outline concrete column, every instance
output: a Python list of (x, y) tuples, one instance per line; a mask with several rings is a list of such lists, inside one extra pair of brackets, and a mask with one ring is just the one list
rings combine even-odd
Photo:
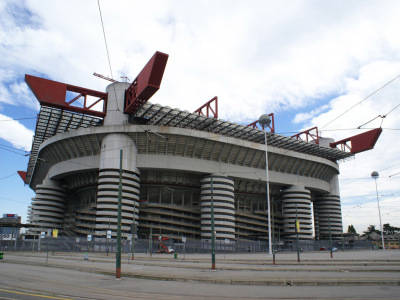
[(340, 196), (327, 194), (316, 198), (314, 204), (314, 209), (315, 231), (317, 239), (328, 239), (329, 235), (329, 226), (330, 228), (332, 238), (336, 236), (341, 236), (343, 232), (342, 224), (341, 207)]
[[(123, 149), (123, 156), (122, 167), (123, 171), (122, 178), (122, 212), (121, 229), (123, 235), (130, 233), (132, 223), (138, 219), (139, 210), (140, 182), (140, 172), (136, 165), (137, 155), (137, 148), (133, 140), (127, 135), (120, 133), (112, 133), (105, 136), (102, 142), (100, 156), (99, 177), (96, 210), (96, 235), (102, 237), (106, 237), (106, 231), (110, 228), (112, 232), (112, 236), (116, 236), (118, 207), (119, 172), (120, 156), (120, 150)], [(107, 114), (104, 120), (104, 127), (123, 125), (128, 123), (129, 115), (124, 114), (124, 100), (125, 90), (129, 87), (130, 83), (124, 83), (118, 82), (108, 86), (106, 90), (108, 94)]]
[(123, 233), (130, 233), (132, 224), (134, 220), (138, 220), (140, 188), (140, 172), (136, 166), (137, 150), (135, 143), (131, 138), (123, 134), (108, 134), (103, 140), (100, 155), (100, 164), (96, 211), (96, 235), (102, 237), (106, 236), (106, 232), (110, 226), (113, 236), (116, 236), (118, 205), (119, 173), (120, 149), (123, 149), (123, 154), (122, 167), (123, 171), (122, 178), (122, 214), (121, 229)]
[(213, 192), (214, 214), (214, 228), (216, 232), (216, 239), (219, 240), (229, 239), (233, 240), (235, 237), (235, 216), (234, 193), (234, 180), (226, 176), (218, 175), (213, 174), (205, 177), (201, 180), (201, 239), (211, 239), (211, 178), (213, 178)]
[(312, 226), (311, 203), (311, 198), (310, 191), (304, 188), (304, 186), (292, 186), (282, 191), (283, 203), (284, 231), (287, 238), (295, 239), (296, 237), (295, 223), (296, 219), (296, 205), (297, 207), (297, 219), (300, 224), (299, 239), (312, 239)]
[(329, 225), (331, 230), (331, 236), (341, 236), (343, 232), (342, 222), (341, 207), (339, 184), (338, 173), (331, 178), (330, 184), (330, 194), (320, 196), (315, 199), (314, 206), (314, 212), (315, 234), (317, 239), (327, 239), (329, 236)]
[(66, 204), (65, 203), (66, 196), (65, 189), (61, 187), (58, 181), (55, 180), (45, 179), (42, 184), (37, 185), (36, 190), (36, 196), (32, 200), (32, 204), (30, 210), (30, 223), (35, 224), (37, 232), (47, 229), (62, 229), (64, 220)]
[(119, 125), (128, 124), (129, 115), (123, 113), (124, 109), (124, 103), (125, 91), (130, 85), (130, 83), (126, 83), (118, 82), (119, 83), (114, 83), (106, 87), (106, 92), (108, 93), (107, 110), (107, 114), (104, 120), (104, 126)]

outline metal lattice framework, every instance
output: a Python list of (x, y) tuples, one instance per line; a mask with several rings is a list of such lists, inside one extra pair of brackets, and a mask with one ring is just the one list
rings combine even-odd
[(25, 180), (25, 183), (29, 183), (31, 179), (32, 173), (37, 160), (37, 156), (41, 145), (45, 140), (59, 133), (77, 129), (102, 125), (104, 119), (91, 116), (69, 112), (68, 111), (42, 106), (38, 115), (35, 133), (32, 144), (31, 152), (28, 164), (27, 172)]
[[(139, 108), (131, 119), (134, 124), (143, 124), (174, 127), (198, 130), (257, 143), (264, 144), (264, 133), (260, 129), (214, 118), (164, 106), (147, 102)], [(33, 170), (37, 160), (37, 155), (41, 144), (47, 139), (59, 133), (77, 129), (95, 126), (101, 126), (104, 121), (100, 118), (74, 113), (48, 107), (42, 106), (39, 114), (28, 167), (25, 183), (29, 183), (31, 179)], [(269, 146), (275, 147), (316, 156), (335, 161), (355, 156), (351, 153), (338, 150), (340, 149), (322, 147), (318, 145), (300, 140), (268, 132), (267, 137)]]
[[(192, 129), (208, 132), (216, 134), (244, 140), (252, 142), (264, 144), (264, 133), (260, 129), (231, 122), (212, 118), (168, 107), (164, 107), (158, 104), (152, 104), (148, 102), (141, 107), (137, 112), (133, 122), (144, 124)], [(313, 155), (335, 161), (347, 158), (354, 155), (334, 148), (321, 147), (318, 145), (300, 140), (268, 132), (267, 134), (268, 144), (270, 146), (281, 148), (307, 154)]]

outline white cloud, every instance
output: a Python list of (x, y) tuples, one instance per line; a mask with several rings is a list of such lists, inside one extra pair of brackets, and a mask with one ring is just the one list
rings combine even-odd
[(34, 132), (15, 120), (0, 113), (0, 138), (4, 139), (10, 143), (15, 147), (29, 152), (31, 149)]
[[(360, 67), (365, 63), (388, 55), (395, 56), (399, 42), (392, 42), (395, 31), (386, 32), (397, 17), (389, 6), (367, 1), (362, 7), (351, 1), (344, 7), (339, 3), (281, 2), (255, 1), (250, 5), (235, 1), (186, 3), (179, 1), (147, 1), (143, 3), (118, 0), (118, 4), (101, 1), (102, 11), (114, 77), (126, 75), (133, 79), (155, 50), (167, 52), (170, 56), (162, 88), (154, 100), (170, 106), (193, 110), (217, 94), (220, 98), (221, 114), (223, 118), (241, 121), (258, 117), (257, 111), (276, 111), (303, 107), (319, 98), (343, 89), (345, 80), (358, 75)], [(83, 3), (79, 1), (60, 2), (44, 1), (39, 6), (37, 1), (28, 2), (28, 8), (38, 15), (34, 20), (42, 26), (17, 28), (13, 29), (8, 46), (3, 55), (17, 65), (46, 74), (54, 79), (91, 88), (104, 89), (104, 82), (90, 75), (95, 72), (110, 76), (97, 3)], [(386, 11), (384, 20), (371, 12)], [(74, 16), (74, 21), (60, 16)], [(352, 14), (357, 7), (357, 15)]]
[[(400, 185), (400, 176), (389, 177), (390, 175), (400, 171), (400, 159), (398, 153), (400, 142), (398, 138), (398, 131), (400, 127), (399, 115), (400, 108), (393, 110), (400, 102), (399, 94), (400, 82), (400, 77), (372, 95), (372, 93), (400, 74), (400, 62), (380, 61), (364, 65), (360, 70), (359, 78), (347, 79), (345, 87), (346, 93), (330, 101), (330, 110), (320, 114), (309, 120), (308, 124), (319, 124), (325, 137), (332, 137), (337, 141), (363, 132), (367, 129), (376, 128), (382, 126), (383, 131), (373, 150), (360, 153), (355, 155), (355, 159), (340, 164), (340, 183), (343, 207), (343, 215), (350, 217), (344, 218), (345, 228), (352, 223), (358, 231), (362, 231), (372, 224), (379, 227), (379, 222), (376, 204), (375, 184), (370, 175), (373, 171), (377, 171), (381, 174), (378, 183), (379, 194), (396, 194)], [(390, 216), (386, 216), (386, 223), (396, 224), (399, 207), (395, 200), (397, 195), (381, 199), (382, 203), (382, 211), (392, 212)], [(343, 112), (360, 102), (362, 102), (346, 113)], [(355, 207), (354, 202), (361, 203), (361, 207)], [(366, 123), (361, 130), (355, 128)], [(392, 208), (385, 203), (393, 203)], [(378, 116), (388, 115), (384, 119)], [(363, 101), (368, 95), (372, 96)]]

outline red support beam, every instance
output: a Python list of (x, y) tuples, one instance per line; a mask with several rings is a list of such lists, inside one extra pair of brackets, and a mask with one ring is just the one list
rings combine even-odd
[(373, 149), (382, 131), (382, 128), (377, 128), (351, 137), (329, 144), (331, 148), (337, 148), (337, 146), (340, 146), (340, 150), (344, 151), (348, 150), (349, 152), (354, 154)]
[(17, 171), (17, 172), (25, 184), (25, 182), (27, 174), (27, 172), (25, 171)]
[(81, 97), (84, 96), (86, 98), (84, 94), (83, 96), (82, 92), (81, 94), (79, 94), (71, 100), (66, 103), (69, 105), (70, 105)]
[[(103, 117), (106, 115), (107, 99), (107, 94), (105, 93), (80, 87), (46, 79), (25, 74), (25, 81), (41, 105), (47, 106), (73, 112), (99, 117)], [(103, 100), (103, 107), (102, 111), (98, 111), (90, 109), (93, 106), (87, 107), (86, 104), (86, 96), (91, 96), (101, 98), (98, 100)], [(78, 107), (69, 105), (83, 95), (84, 95), (85, 99), (83, 107)], [(78, 93), (80, 94), (78, 96), (66, 103), (66, 95), (67, 91)]]
[(141, 71), (136, 78), (125, 92), (125, 106), (124, 113), (131, 114), (136, 111), (139, 107), (148, 101), (158, 90), (160, 86), (166, 65), (168, 59), (168, 55), (157, 51)]
[[(274, 115), (272, 112), (271, 114), (267, 115), (271, 117), (271, 124), (267, 127), (270, 129), (271, 133), (275, 133), (274, 119)], [(258, 120), (254, 122), (247, 125), (248, 126), (250, 126), (254, 128), (260, 128), (256, 125), (259, 125), (259, 121)], [(262, 130), (264, 130), (264, 125), (262, 125)]]
[[(213, 118), (218, 119), (218, 97), (216, 96), (207, 102), (195, 111), (193, 112), (199, 115), (204, 115), (208, 117), (210, 117), (210, 111), (213, 115)], [(203, 111), (202, 111), (205, 107), (206, 108), (206, 112), (205, 115)], [(213, 103), (214, 103), (214, 107), (213, 109), (211, 105)]]
[[(319, 144), (319, 139), (318, 128), (316, 127), (314, 127), (309, 129), (292, 136), (290, 137), (302, 140), (304, 140), (304, 139), (301, 137), (305, 135), (305, 140), (307, 142), (313, 141), (316, 143), (314, 144)], [(312, 132), (315, 131), (314, 133)]]

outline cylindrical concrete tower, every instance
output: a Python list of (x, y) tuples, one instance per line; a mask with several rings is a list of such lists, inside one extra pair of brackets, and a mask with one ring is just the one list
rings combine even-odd
[(341, 236), (343, 232), (342, 223), (341, 210), (340, 197), (335, 195), (324, 195), (326, 196), (316, 198), (314, 205), (314, 213), (315, 225), (316, 237), (319, 239), (324, 239), (329, 237), (329, 231), (332, 237)]
[(107, 102), (107, 113), (104, 119), (104, 126), (123, 125), (128, 123), (129, 115), (123, 113), (124, 109), (124, 105), (125, 91), (130, 85), (130, 83), (117, 82), (107, 86), (106, 91), (108, 95)]
[(337, 237), (342, 235), (343, 231), (342, 225), (341, 206), (340, 198), (339, 193), (339, 182), (338, 175), (334, 175), (330, 183), (330, 194), (319, 197), (317, 197), (314, 203), (315, 234), (317, 239), (324, 239), (329, 237), (329, 230), (332, 237)]
[(59, 229), (63, 228), (63, 223), (65, 211), (65, 197), (66, 199), (65, 191), (59, 184), (57, 181), (48, 179), (43, 181), (43, 183), (37, 186), (36, 191), (36, 196), (32, 199), (32, 203), (30, 217), (30, 223), (35, 225), (36, 227), (35, 231), (39, 232), (45, 229), (50, 228)]
[(212, 179), (213, 198), (214, 210), (214, 229), (216, 233), (216, 239), (220, 240), (227, 239), (233, 240), (235, 237), (235, 221), (234, 198), (234, 181), (230, 178), (226, 176), (217, 175), (205, 176), (201, 181), (201, 239), (211, 239), (211, 177)]
[[(106, 237), (106, 230), (111, 230), (112, 236), (116, 236), (117, 229), (118, 207), (119, 174), (120, 156), (120, 150), (123, 150), (122, 165), (122, 212), (121, 229), (123, 233), (130, 233), (133, 223), (138, 220), (139, 206), (138, 202), (140, 193), (140, 173), (137, 167), (136, 161), (137, 157), (137, 149), (135, 143), (129, 136), (119, 133), (110, 133), (105, 136), (102, 142), (100, 156), (99, 177), (97, 199), (96, 226), (95, 231), (97, 236)], [(104, 120), (104, 126), (123, 125), (127, 123), (128, 119), (128, 115), (123, 114), (124, 106), (124, 93), (126, 88), (129, 87), (129, 83), (115, 83), (107, 86), (108, 98), (107, 115)]]
[(297, 214), (297, 219), (300, 225), (300, 229), (298, 233), (300, 239), (312, 239), (312, 225), (311, 204), (311, 200), (310, 191), (306, 189), (302, 186), (291, 186), (283, 191), (282, 195), (283, 201), (284, 230), (284, 232), (287, 238), (296, 238), (296, 228), (295, 230), (296, 212)]

